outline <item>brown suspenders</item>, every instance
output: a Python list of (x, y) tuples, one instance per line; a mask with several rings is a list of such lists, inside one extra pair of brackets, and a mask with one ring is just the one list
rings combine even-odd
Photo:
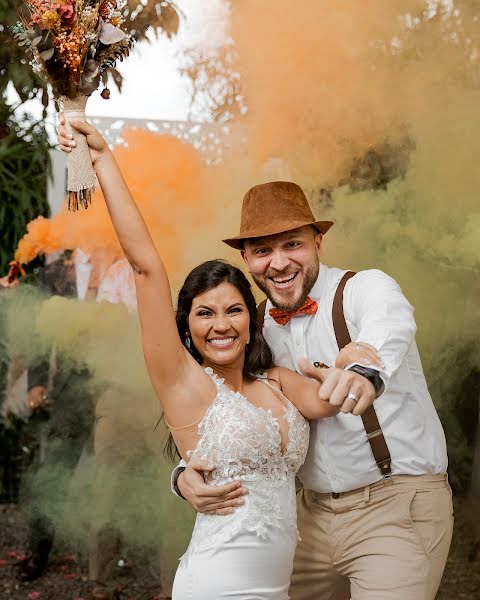
[[(376, 463), (382, 475), (387, 478), (391, 476), (391, 457), (373, 405), (372, 405), (361, 416), (370, 446)], [(339, 283), (334, 298), (332, 310), (332, 317), (335, 334), (339, 350), (352, 341), (345, 320), (343, 308), (343, 294), (345, 286), (348, 280), (356, 274), (353, 272), (346, 272)], [(257, 324), (260, 330), (262, 330), (264, 321), (266, 306), (266, 299), (258, 305), (257, 312)]]
[(265, 298), (257, 307), (257, 325), (259, 330), (262, 331), (263, 329), (265, 315), (266, 307), (267, 300)]
[[(371, 405), (361, 416), (370, 446), (376, 463), (381, 473), (385, 477), (391, 477), (391, 456), (388, 448), (373, 405)], [(352, 341), (345, 320), (343, 308), (343, 294), (345, 286), (348, 280), (356, 274), (353, 272), (346, 272), (338, 285), (334, 298), (332, 310), (332, 317), (335, 334), (339, 350)]]

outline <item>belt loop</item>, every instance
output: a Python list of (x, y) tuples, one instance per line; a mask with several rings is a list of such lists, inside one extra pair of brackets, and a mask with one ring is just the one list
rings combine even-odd
[(364, 503), (365, 505), (369, 503), (370, 497), (370, 487), (369, 485), (364, 488), (364, 498), (363, 496)]

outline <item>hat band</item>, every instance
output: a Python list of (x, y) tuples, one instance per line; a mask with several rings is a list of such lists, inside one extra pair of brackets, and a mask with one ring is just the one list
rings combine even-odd
[(276, 223), (265, 224), (264, 227), (258, 225), (253, 229), (240, 232), (237, 238), (244, 238), (261, 237), (278, 233), (285, 232), (305, 226), (314, 224), (315, 220), (313, 219), (309, 221), (295, 221)]

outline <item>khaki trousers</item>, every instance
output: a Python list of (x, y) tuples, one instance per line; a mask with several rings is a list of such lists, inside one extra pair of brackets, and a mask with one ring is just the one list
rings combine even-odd
[(292, 600), (414, 600), (433, 600), (439, 587), (450, 545), (453, 527), (452, 495), (446, 475), (430, 475), (414, 476), (400, 475), (357, 490), (341, 494), (337, 497), (302, 489), (297, 496), (298, 526), (301, 538), (296, 551), (290, 592)]

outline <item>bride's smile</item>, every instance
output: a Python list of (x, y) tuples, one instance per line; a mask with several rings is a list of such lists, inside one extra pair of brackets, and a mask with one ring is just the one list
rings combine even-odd
[(193, 345), (202, 356), (205, 365), (223, 365), (236, 364), (244, 360), (244, 351), (249, 338), (250, 317), (242, 295), (232, 284), (225, 282), (199, 295), (193, 300), (189, 318), (189, 331)]

